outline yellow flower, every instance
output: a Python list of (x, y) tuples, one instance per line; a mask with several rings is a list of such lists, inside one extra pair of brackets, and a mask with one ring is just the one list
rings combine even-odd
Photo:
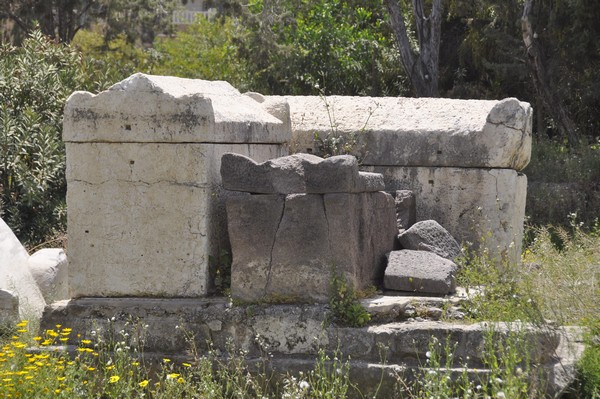
[(25, 329), (20, 329), (16, 331), (19, 333), (25, 333), (28, 331)]
[(114, 375), (110, 377), (109, 382), (110, 383), (112, 384), (117, 382), (121, 379), (120, 378), (118, 375)]
[(181, 364), (185, 367), (189, 367), (187, 368), (191, 367), (191, 364), (187, 363), (183, 363)]
[(22, 328), (27, 326), (28, 322), (28, 320), (24, 320), (22, 321), (16, 325), (17, 327)]
[(32, 339), (36, 341), (41, 341), (42, 339), (42, 337), (41, 336), (37, 336)]
[(147, 386), (149, 382), (148, 380), (144, 380), (142, 381), (138, 384), (138, 385), (143, 388)]
[(183, 377), (179, 377), (177, 380), (178, 383), (184, 383), (185, 381)]
[(112, 365), (108, 365), (110, 366), (106, 366), (106, 370), (111, 370), (116, 366)]
[(181, 375), (177, 373), (172, 373), (167, 375), (167, 379), (175, 379), (179, 377)]
[(132, 366), (136, 367), (139, 366), (140, 363), (138, 362), (132, 362), (132, 364), (131, 362)]
[(82, 344), (87, 345), (91, 344), (92, 341), (91, 340), (83, 339), (85, 340), (81, 340), (81, 342)]
[(47, 330), (46, 333), (49, 336), (53, 337), (57, 337), (59, 335), (56, 331), (52, 330)]
[(171, 362), (171, 360), (167, 358), (165, 358), (164, 357), (163, 362), (167, 363)]
[(88, 367), (87, 370), (89, 371), (93, 371), (96, 369), (93, 367)]

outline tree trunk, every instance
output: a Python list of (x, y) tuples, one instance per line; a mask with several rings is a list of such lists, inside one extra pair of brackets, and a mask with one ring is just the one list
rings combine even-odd
[(425, 15), (423, 0), (412, 0), (416, 34), (419, 46), (418, 54), (411, 46), (403, 16), (402, 8), (398, 0), (383, 0), (390, 15), (390, 22), (398, 44), (402, 63), (412, 86), (417, 97), (439, 97), (438, 85), (439, 77), (439, 50), (441, 38), (441, 25), (442, 5), (441, 0), (433, 0), (429, 16)]
[(578, 140), (576, 126), (570, 117), (559, 95), (553, 92), (546, 73), (543, 56), (542, 46), (532, 25), (533, 9), (534, 0), (525, 0), (523, 14), (521, 20), (523, 40), (526, 48), (528, 64), (530, 68), (535, 88), (539, 97), (547, 110), (556, 123), (561, 137), (566, 138), (570, 147), (575, 145)]

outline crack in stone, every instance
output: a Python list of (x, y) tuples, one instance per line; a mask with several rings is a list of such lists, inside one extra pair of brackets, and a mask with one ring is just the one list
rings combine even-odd
[[(321, 194), (323, 209), (325, 220), (327, 227), (327, 237), (329, 252), (330, 256), (332, 256), (333, 255), (331, 241), (331, 235), (329, 223), (326, 206), (325, 201), (325, 195), (327, 194)], [(332, 261), (333, 263), (333, 258)]]
[(267, 295), (269, 289), (271, 284), (272, 265), (273, 261), (273, 253), (279, 230), (285, 213), (287, 196), (283, 195), (283, 205), (281, 213), (275, 232), (269, 255), (269, 259), (267, 279), (264, 290), (264, 295)]
[(148, 186), (165, 183), (170, 185), (177, 186), (189, 187), (200, 188), (208, 188), (210, 185), (206, 183), (183, 182), (179, 182), (170, 180), (159, 180), (152, 182), (147, 182), (140, 180), (132, 181), (134, 180), (116, 179), (105, 180), (98, 182), (92, 182), (84, 180), (78, 179), (73, 179), (68, 182), (73, 182), (85, 184), (93, 186), (98, 185), (102, 185), (115, 182), (121, 183), (125, 183), (143, 185)]

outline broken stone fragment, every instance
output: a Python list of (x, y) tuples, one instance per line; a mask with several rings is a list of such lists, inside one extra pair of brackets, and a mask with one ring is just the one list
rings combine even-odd
[(415, 194), (409, 190), (397, 190), (394, 196), (396, 208), (396, 216), (399, 232), (402, 233), (416, 223), (416, 201)]
[(44, 248), (34, 253), (28, 260), (29, 269), (47, 303), (51, 303), (57, 300), (68, 299), (68, 263), (66, 255), (63, 249), (59, 248)]
[(457, 270), (457, 265), (451, 261), (443, 258), (431, 252), (412, 250), (401, 250), (399, 251), (393, 251), (388, 254), (388, 263), (384, 277), (384, 287), (389, 290), (393, 290), (445, 295), (455, 291), (455, 274)]
[(399, 234), (398, 238), (403, 249), (418, 250), (432, 252), (442, 257), (452, 261), (461, 253), (461, 249), (458, 243), (447, 230), (434, 220), (427, 220), (416, 223), (407, 230)]
[(310, 154), (296, 154), (274, 159), (261, 163), (257, 163), (251, 159), (242, 155), (231, 153), (225, 153), (221, 161), (221, 174), (224, 188), (229, 190), (265, 194), (282, 194), (305, 193), (313, 194), (375, 192), (385, 189), (382, 175), (377, 173), (359, 172), (357, 159), (349, 155), (334, 156), (326, 159)]

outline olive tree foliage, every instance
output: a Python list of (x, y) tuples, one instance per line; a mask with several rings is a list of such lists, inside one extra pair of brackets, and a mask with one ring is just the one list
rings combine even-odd
[(24, 40), (21, 47), (0, 45), (0, 215), (23, 242), (29, 244), (39, 243), (59, 231), (65, 231), (65, 196), (66, 190), (64, 145), (61, 139), (63, 107), (66, 99), (75, 89), (83, 87), (84, 75), (81, 69), (81, 59), (77, 52), (65, 46), (55, 44), (37, 30)]

